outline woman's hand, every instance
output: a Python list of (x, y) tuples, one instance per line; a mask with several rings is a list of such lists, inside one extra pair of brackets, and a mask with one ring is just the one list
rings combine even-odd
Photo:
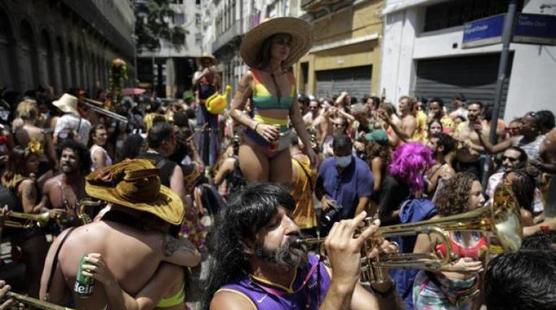
[(272, 125), (262, 124), (263, 123), (258, 123), (255, 127), (255, 129), (256, 133), (263, 137), (268, 143), (275, 141), (279, 139), (280, 132), (278, 128)]
[(474, 260), (472, 258), (468, 257), (463, 257), (449, 264), (445, 269), (442, 270), (449, 271), (465, 273), (478, 273), (483, 271), (482, 261)]
[(89, 253), (84, 259), (86, 263), (82, 267), (82, 274), (86, 276), (92, 277), (107, 286), (109, 286), (112, 284), (117, 283), (115, 277), (106, 264), (103, 258), (100, 253)]

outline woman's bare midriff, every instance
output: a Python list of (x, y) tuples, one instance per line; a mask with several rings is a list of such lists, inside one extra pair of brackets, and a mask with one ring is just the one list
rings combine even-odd
[(266, 117), (276, 119), (288, 119), (289, 117), (289, 111), (284, 110), (280, 109), (269, 109), (267, 110), (257, 110), (257, 114), (263, 117)]

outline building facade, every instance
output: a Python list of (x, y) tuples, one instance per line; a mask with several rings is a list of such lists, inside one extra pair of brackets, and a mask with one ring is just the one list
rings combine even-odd
[(40, 87), (52, 87), (57, 95), (70, 88), (77, 87), (88, 90), (90, 94), (107, 87), (109, 66), (112, 60), (117, 57), (123, 58), (128, 64), (130, 77), (134, 76), (134, 46), (132, 39), (134, 16), (131, 1), (87, 0), (79, 1), (61, 0), (14, 1), (0, 0), (0, 88), (10, 89), (22, 92)]
[(313, 26), (314, 41), (312, 49), (295, 66), (299, 92), (318, 97), (331, 97), (345, 90), (358, 99), (366, 95), (379, 94), (380, 60), (381, 51), (380, 46), (383, 28), (382, 20), (379, 14), (383, 8), (383, 1), (355, 0), (302, 0), (301, 9), (305, 11), (303, 18), (309, 21)]
[[(455, 94), (462, 93), (469, 100), (479, 100), (489, 104), (493, 103), (500, 55), (502, 48), (501, 44), (463, 49), (462, 43), (464, 23), (489, 16), (505, 13), (508, 7), (508, 0), (453, 0), (449, 1), (419, 0), (387, 0), (383, 15), (385, 27), (382, 60), (381, 88), (385, 88), (387, 97), (393, 101), (405, 94), (427, 97), (437, 96), (449, 103)], [(524, 115), (527, 111), (545, 109), (554, 110), (552, 89), (556, 85), (554, 81), (556, 47), (536, 45), (512, 43), (506, 82), (504, 87), (502, 113), (505, 120)], [(551, 1), (535, 0), (518, 1), (518, 12), (556, 15), (556, 6), (546, 5)]]
[[(203, 51), (203, 20), (202, 9), (205, 5), (203, 1), (197, 0), (171, 0), (170, 7), (173, 12), (173, 16), (168, 22), (171, 27), (177, 26), (185, 30), (184, 46), (177, 47), (165, 40), (160, 39), (160, 48), (154, 51), (144, 50), (139, 50), (137, 57), (137, 64), (139, 72), (138, 77), (140, 85), (153, 88), (156, 92), (157, 96), (162, 97), (181, 98), (184, 91), (191, 89), (191, 82), (193, 74), (196, 69), (195, 58), (200, 56)], [(146, 1), (136, 0), (136, 5), (141, 5)], [(146, 17), (138, 13), (136, 18), (144, 18)]]

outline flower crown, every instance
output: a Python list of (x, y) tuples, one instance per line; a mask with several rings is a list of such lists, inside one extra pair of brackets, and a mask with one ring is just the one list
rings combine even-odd
[(42, 145), (39, 141), (35, 140), (30, 140), (25, 149), (26, 153), (38, 155), (42, 155), (43, 154), (43, 150)]

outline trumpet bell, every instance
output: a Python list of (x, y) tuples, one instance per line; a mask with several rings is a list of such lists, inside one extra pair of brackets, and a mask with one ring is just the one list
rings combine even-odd
[(494, 195), (492, 207), (493, 231), (504, 250), (514, 252), (518, 250), (521, 246), (523, 231), (519, 211), (519, 205), (512, 192), (507, 186), (500, 186), (496, 188)]

